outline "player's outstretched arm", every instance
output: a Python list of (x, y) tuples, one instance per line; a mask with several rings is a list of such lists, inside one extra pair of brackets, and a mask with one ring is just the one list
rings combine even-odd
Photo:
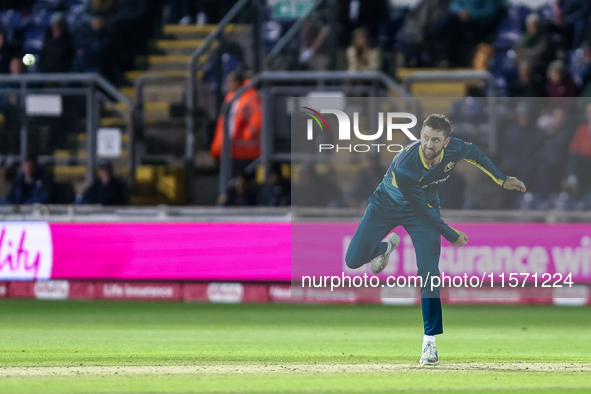
[(515, 190), (519, 191), (523, 193), (526, 192), (526, 187), (524, 183), (518, 179), (514, 177), (508, 177), (503, 185), (504, 188), (508, 190)]
[(484, 172), (496, 183), (500, 186), (503, 186), (507, 176), (500, 172), (488, 157), (474, 144), (463, 141), (462, 151), (463, 157), (466, 161), (480, 169)]

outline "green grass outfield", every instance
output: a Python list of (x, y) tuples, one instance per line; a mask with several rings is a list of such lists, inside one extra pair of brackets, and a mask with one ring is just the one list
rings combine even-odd
[(212, 392), (367, 393), (445, 391), (506, 393), (519, 389), (529, 393), (561, 392), (591, 393), (591, 308), (539, 306), (444, 306), (444, 334), (437, 338), (441, 365), (433, 368), (418, 367), (422, 337), (421, 307), (366, 305), (233, 305), (180, 303), (41, 301), (0, 299), (0, 393), (175, 393)]

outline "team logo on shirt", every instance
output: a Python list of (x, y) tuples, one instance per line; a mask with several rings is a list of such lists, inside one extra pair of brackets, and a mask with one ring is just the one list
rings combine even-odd
[(444, 169), (444, 172), (447, 172), (453, 169), (455, 165), (455, 163), (453, 162), (449, 162)]

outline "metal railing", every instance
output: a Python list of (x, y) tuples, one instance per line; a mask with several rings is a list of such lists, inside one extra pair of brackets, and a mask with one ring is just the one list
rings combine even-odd
[[(188, 164), (192, 164), (195, 147), (195, 138), (194, 133), (197, 104), (197, 75), (200, 57), (206, 54), (211, 48), (213, 43), (223, 35), (225, 29), (236, 16), (248, 6), (253, 5), (260, 7), (260, 0), (239, 0), (222, 19), (210, 35), (208, 35), (201, 47), (194, 51), (191, 56), (189, 64), (188, 88), (186, 104), (186, 127), (187, 125), (185, 158)], [(259, 71), (261, 66), (260, 57), (260, 35), (258, 32), (259, 23), (255, 23), (255, 31), (253, 32), (255, 39), (254, 52), (255, 50), (255, 62), (254, 67), (255, 71)]]
[[(334, 90), (343, 86), (335, 86), (327, 87), (325, 83), (338, 83), (350, 81), (376, 82), (382, 84), (388, 91), (386, 95), (395, 95), (408, 100), (414, 111), (419, 104), (417, 100), (385, 73), (376, 71), (361, 71), (357, 72), (339, 71), (300, 71), (296, 72), (276, 71), (264, 71), (252, 77), (248, 85), (242, 87), (236, 91), (234, 97), (227, 107), (225, 115), (224, 134), (220, 173), (219, 194), (224, 195), (232, 177), (231, 171), (232, 165), (230, 130), (229, 118), (228, 114), (235, 102), (251, 87), (258, 87), (262, 84), (261, 93), (263, 97), (264, 119), (262, 124), (261, 139), (260, 143), (261, 149), (260, 158), (252, 164), (262, 164), (265, 170), (272, 159), (281, 160), (290, 160), (290, 155), (282, 154), (274, 155), (271, 148), (273, 135), (271, 127), (271, 98), (269, 92), (269, 86), (284, 83), (292, 84), (297, 83), (303, 84), (312, 82), (316, 84), (309, 87), (309, 91), (321, 91), (329, 89)], [(377, 96), (381, 92), (374, 86), (369, 88)]]
[[(0, 84), (4, 85), (1, 94), (16, 94), (20, 97), (19, 108), (21, 120), (20, 127), (20, 158), (24, 158), (29, 152), (29, 143), (27, 128), (29, 120), (25, 109), (27, 94), (46, 94), (84, 96), (86, 101), (85, 105), (86, 111), (85, 121), (87, 158), (86, 163), (86, 181), (91, 182), (94, 177), (94, 173), (97, 162), (97, 133), (100, 123), (100, 103), (124, 103), (128, 110), (122, 112), (128, 131), (130, 148), (128, 156), (130, 171), (130, 180), (133, 181), (134, 165), (134, 134), (132, 116), (134, 109), (133, 103), (129, 100), (114, 86), (101, 75), (94, 73), (57, 73), (49, 74), (0, 75)], [(53, 157), (41, 157), (41, 159), (53, 159)]]
[(337, 47), (336, 43), (337, 29), (337, 14), (335, 11), (338, 6), (336, 0), (317, 0), (311, 8), (302, 16), (296, 20), (296, 21), (281, 38), (265, 58), (266, 69), (270, 69), (270, 66), (275, 58), (281, 53), (300, 30), (307, 19), (323, 5), (328, 6), (328, 24), (330, 28), (328, 49), (329, 57), (329, 69), (333, 71), (336, 67), (336, 53)]
[[(253, 6), (257, 9), (256, 18), (257, 19), (253, 25), (253, 36), (254, 68), (255, 72), (261, 71), (261, 46), (262, 48), (260, 29), (263, 0), (239, 0), (222, 19), (217, 25), (215, 29), (207, 36), (202, 46), (195, 50), (190, 57), (189, 66), (189, 74), (187, 82), (186, 107), (185, 122), (186, 120), (185, 147), (185, 164), (187, 171), (187, 188), (189, 195), (189, 200), (191, 200), (191, 194), (193, 189), (192, 184), (194, 173), (195, 162), (196, 138), (195, 134), (197, 111), (197, 74), (200, 66), (199, 59), (210, 51), (216, 42), (221, 40), (227, 26), (243, 11), (249, 6)], [(218, 89), (220, 89), (222, 80), (218, 80)], [(216, 47), (220, 48), (223, 46), (219, 45)]]

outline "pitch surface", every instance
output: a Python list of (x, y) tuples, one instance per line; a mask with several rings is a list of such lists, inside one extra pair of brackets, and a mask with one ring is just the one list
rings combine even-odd
[(271, 392), (308, 393), (335, 392), (340, 393), (422, 391), (502, 392), (513, 390), (591, 392), (591, 309), (573, 308), (545, 306), (444, 306), (445, 334), (437, 338), (441, 365), (434, 368), (418, 367), (422, 337), (421, 308), (372, 305), (230, 305), (173, 303), (0, 300), (0, 393), (127, 393)]

